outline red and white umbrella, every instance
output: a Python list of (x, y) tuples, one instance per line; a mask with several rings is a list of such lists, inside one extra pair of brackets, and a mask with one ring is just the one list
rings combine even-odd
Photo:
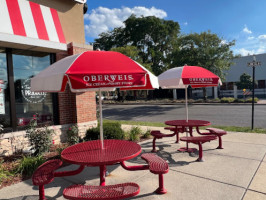
[(83, 53), (67, 57), (53, 64), (41, 72), (31, 79), (31, 90), (41, 92), (63, 92), (68, 84), (72, 92), (99, 91), (100, 121), (100, 137), (103, 145), (102, 113), (101, 91), (108, 91), (113, 90), (116, 88), (135, 88), (145, 90), (159, 88), (158, 78), (155, 76), (142, 66), (128, 57), (118, 52), (104, 51), (88, 51)]
[(189, 85), (193, 88), (206, 87), (213, 87), (218, 86), (218, 84), (222, 85), (222, 83), (219, 77), (210, 71), (202, 67), (194, 66), (185, 66), (181, 67), (176, 67), (168, 70), (164, 72), (158, 76), (159, 82), (160, 87), (164, 89), (168, 89), (185, 88), (186, 108), (186, 119), (188, 122), (188, 114), (187, 95), (187, 88)]

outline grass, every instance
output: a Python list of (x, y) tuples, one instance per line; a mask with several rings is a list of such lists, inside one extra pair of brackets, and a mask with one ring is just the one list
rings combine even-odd
[(120, 121), (112, 120), (104, 120), (104, 122), (118, 122), (122, 124), (129, 125), (144, 126), (150, 126), (161, 127), (165, 127), (167, 126), (163, 123), (157, 122), (142, 122), (134, 121), (118, 120)]
[[(255, 128), (252, 131), (250, 127), (245, 127), (227, 126), (219, 126), (213, 125), (211, 126), (207, 126), (210, 127), (219, 128), (227, 131), (238, 132), (255, 133), (266, 134), (266, 129), (260, 128)], [(130, 125), (143, 126), (147, 126), (162, 127), (166, 127), (167, 125), (163, 124), (165, 123), (157, 122), (146, 122), (130, 121), (120, 120), (122, 121), (109, 120), (105, 120), (103, 121), (114, 122), (120, 122), (122, 124)], [(204, 127), (201, 128), (204, 129)]]

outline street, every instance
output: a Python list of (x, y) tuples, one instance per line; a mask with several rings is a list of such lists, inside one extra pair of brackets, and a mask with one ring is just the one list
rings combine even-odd
[[(174, 105), (115, 105), (107, 104), (103, 106), (103, 119), (118, 120), (143, 121), (150, 122), (163, 122), (168, 120), (179, 119), (185, 119), (185, 105), (180, 104)], [(251, 110), (252, 110), (251, 105), (230, 105), (218, 104), (216, 105), (189, 105), (189, 119), (198, 119), (210, 121), (214, 125), (232, 126), (245, 127), (251, 127), (251, 117), (252, 115)], [(255, 105), (254, 124), (254, 128), (266, 128), (266, 105)]]

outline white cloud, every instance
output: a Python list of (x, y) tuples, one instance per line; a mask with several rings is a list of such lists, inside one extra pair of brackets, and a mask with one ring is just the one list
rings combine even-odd
[(187, 26), (188, 24), (188, 22), (184, 22), (184, 25)]
[[(134, 14), (138, 17), (143, 16), (155, 16), (159, 18), (163, 18), (167, 17), (167, 13), (164, 10), (158, 9), (154, 7), (149, 8), (143, 7), (135, 7), (131, 8), (127, 7), (122, 7), (121, 9), (117, 8), (112, 9), (101, 7), (92, 10), (91, 13), (87, 14), (84, 15), (85, 23), (85, 30), (87, 35), (91, 37), (98, 37), (99, 33), (105, 32), (114, 28), (124, 26), (123, 21), (125, 21), (130, 15)], [(86, 22), (88, 19), (89, 23), (87, 25)]]
[(248, 29), (247, 25), (245, 25), (242, 31), (245, 33), (250, 34), (252, 33), (252, 31)]
[(253, 50), (248, 50), (244, 48), (240, 48), (242, 49), (236, 49), (236, 51), (234, 51), (238, 54), (241, 54), (243, 56), (251, 55), (255, 54), (255, 51)]
[(227, 40), (223, 40), (225, 39), (221, 40), (221, 44), (223, 45), (228, 43)]
[(259, 54), (266, 53), (266, 47), (264, 46), (259, 46), (256, 48), (249, 48), (248, 50), (248, 47), (246, 48), (235, 49), (235, 51), (233, 51), (237, 54), (241, 54), (243, 56), (251, 55), (256, 54), (254, 55)]
[(266, 35), (259, 35), (258, 38), (260, 41), (261, 42), (266, 42)]
[(256, 52), (256, 54), (261, 54), (266, 52), (266, 47), (262, 46), (258, 48)]
[(246, 39), (251, 40), (255, 39), (255, 37), (253, 36), (251, 36)]

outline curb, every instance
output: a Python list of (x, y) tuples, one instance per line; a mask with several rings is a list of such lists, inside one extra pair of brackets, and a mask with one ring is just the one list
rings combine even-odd
[[(153, 103), (149, 102), (145, 103), (144, 102), (128, 103), (109, 103), (103, 102), (103, 104), (108, 105), (183, 105), (186, 103)], [(188, 105), (249, 105), (249, 106), (253, 104), (251, 103), (188, 103)], [(253, 105), (266, 105), (266, 103), (256, 103)]]

